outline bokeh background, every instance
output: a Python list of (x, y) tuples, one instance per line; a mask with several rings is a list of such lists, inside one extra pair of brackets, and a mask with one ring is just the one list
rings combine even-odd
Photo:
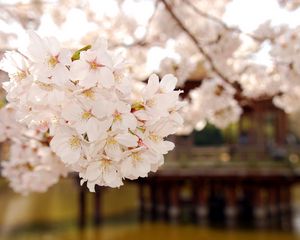
[[(176, 144), (175, 150), (167, 155), (164, 167), (144, 180), (128, 181), (119, 189), (100, 187), (92, 194), (84, 186), (80, 188), (77, 174), (71, 174), (44, 193), (32, 193), (25, 197), (12, 191), (4, 178), (0, 178), (0, 239), (16, 240), (23, 239), (200, 239), (287, 239), (300, 239), (300, 72), (300, 2), (296, 0), (266, 0), (262, 1), (228, 0), (176, 0), (172, 1), (156, 0), (93, 0), (87, 1), (65, 0), (32, 1), (0, 0), (0, 56), (7, 50), (22, 48), (26, 41), (26, 30), (35, 30), (43, 36), (55, 36), (68, 48), (77, 49), (91, 43), (98, 37), (106, 38), (112, 51), (120, 53), (129, 64), (131, 72), (136, 80), (144, 82), (153, 71), (159, 74), (173, 73), (179, 78), (178, 88), (184, 90), (183, 98), (189, 103), (183, 112), (187, 124), (172, 139)], [(233, 87), (234, 92), (228, 101), (234, 101), (234, 111), (214, 108), (214, 98), (218, 99), (224, 89), (217, 84), (213, 100), (198, 103), (207, 92), (202, 89), (203, 83), (215, 78), (220, 79)], [(1, 161), (7, 160), (8, 145), (4, 142), (1, 146)], [(1, 106), (5, 106), (5, 92), (1, 91)], [(8, 77), (4, 72), (0, 72), (0, 81), (5, 81)]]

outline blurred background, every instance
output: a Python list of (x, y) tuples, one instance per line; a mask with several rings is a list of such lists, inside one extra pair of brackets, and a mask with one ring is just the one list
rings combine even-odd
[[(179, 81), (177, 88), (184, 90), (182, 97), (187, 103), (182, 112), (186, 123), (171, 140), (176, 144), (176, 149), (167, 155), (164, 166), (147, 178), (127, 182), (119, 189), (98, 187), (95, 194), (87, 191), (86, 186), (80, 187), (76, 174), (71, 174), (44, 193), (34, 193), (24, 196), (13, 192), (4, 178), (0, 178), (0, 239), (154, 239), (272, 239), (300, 239), (300, 17), (300, 0), (212, 0), (92, 0), (88, 1), (68, 0), (51, 0), (45, 1), (31, 0), (0, 0), (0, 57), (7, 50), (20, 49), (25, 43), (26, 30), (33, 29), (43, 36), (55, 36), (68, 48), (77, 49), (93, 42), (98, 37), (106, 38), (111, 51), (124, 57), (135, 80), (144, 82), (152, 72), (162, 75), (168, 73), (176, 75)], [(2, 143), (0, 161), (7, 160), (7, 144)], [(4, 72), (0, 72), (0, 82), (5, 81), (9, 78)], [(1, 106), (5, 105), (5, 92), (1, 91)]]

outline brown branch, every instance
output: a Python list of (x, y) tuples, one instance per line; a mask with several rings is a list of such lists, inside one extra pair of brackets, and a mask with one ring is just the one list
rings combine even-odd
[(225, 81), (229, 83), (230, 83), (230, 80), (216, 67), (212, 58), (205, 50), (200, 44), (198, 40), (193, 34), (182, 22), (174, 12), (172, 8), (167, 2), (166, 0), (160, 0), (164, 5), (166, 10), (168, 11), (171, 16), (176, 22), (181, 29), (188, 35), (191, 40), (196, 46), (199, 51), (206, 59), (210, 64), (212, 71), (214, 72), (221, 78)]
[(203, 17), (208, 19), (216, 23), (217, 23), (227, 30), (236, 30), (240, 32), (239, 29), (235, 29), (231, 27), (228, 26), (228, 25), (218, 18), (212, 15), (205, 12), (198, 8), (188, 0), (182, 1), (185, 3), (191, 8), (198, 14)]

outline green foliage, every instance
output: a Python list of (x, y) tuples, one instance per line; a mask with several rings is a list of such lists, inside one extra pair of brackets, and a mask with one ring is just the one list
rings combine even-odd
[(202, 131), (194, 131), (193, 136), (194, 134), (194, 144), (197, 146), (218, 145), (220, 145), (224, 143), (224, 139), (221, 130), (218, 129), (212, 125), (208, 124)]

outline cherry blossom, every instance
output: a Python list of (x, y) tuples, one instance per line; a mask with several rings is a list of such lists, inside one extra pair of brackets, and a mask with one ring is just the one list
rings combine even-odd
[(30, 59), (31, 63), (31, 70), (35, 75), (40, 77), (34, 79), (46, 84), (50, 84), (54, 83), (57, 85), (61, 86), (65, 84), (65, 82), (69, 80), (69, 72), (67, 68), (71, 63), (71, 52), (61, 47), (59, 42), (55, 38), (51, 37), (43, 39), (34, 32), (29, 32), (29, 44), (24, 53)]
[(103, 87), (108, 88), (112, 87), (114, 83), (114, 76), (112, 72), (112, 60), (105, 49), (98, 49), (96, 50), (90, 50), (84, 51), (80, 53), (80, 60), (72, 62), (71, 68), (70, 75), (71, 73), (71, 78), (75, 80), (79, 80), (79, 85), (83, 87), (89, 88), (95, 86), (98, 81)]
[(219, 128), (226, 128), (229, 124), (237, 122), (242, 112), (242, 110), (238, 103), (234, 98), (235, 90), (231, 85), (218, 78), (213, 79), (207, 79), (203, 81), (200, 87), (194, 89), (189, 93), (190, 99), (190, 103), (186, 107), (182, 108), (184, 119), (185, 117), (185, 126), (180, 129), (179, 134), (188, 134), (193, 131), (194, 128), (198, 130), (202, 130), (205, 126), (207, 122), (215, 125)]
[(10, 142), (9, 151), (8, 155), (9, 159), (5, 159), (1, 164), (2, 168), (2, 176), (6, 178), (13, 190), (24, 195), (26, 195), (32, 192), (45, 192), (50, 187), (58, 182), (61, 177), (66, 177), (68, 170), (58, 157), (50, 148), (46, 143), (47, 139), (43, 133), (36, 130), (31, 130), (16, 121), (15, 110), (16, 105), (9, 104), (0, 110), (0, 140), (5, 142), (5, 140)]
[[(183, 105), (179, 98), (181, 90), (174, 90), (178, 81), (172, 74), (166, 74), (160, 81), (158, 76), (154, 74), (149, 77), (148, 84), (143, 84), (139, 90), (135, 89), (136, 81), (132, 77), (124, 60), (108, 51), (106, 42), (99, 39), (93, 44), (74, 51), (70, 51), (60, 47), (60, 43), (54, 38), (43, 38), (30, 31), (28, 47), (22, 50), (23, 56), (8, 52), (3, 60), (2, 69), (9, 72), (11, 78), (5, 85), (13, 84), (21, 90), (24, 86), (15, 79), (15, 73), (21, 71), (26, 72), (27, 84), (21, 95), (15, 94), (12, 99), (7, 99), (13, 103), (17, 123), (24, 128), (32, 129), (47, 137), (45, 145), (67, 170), (78, 172), (82, 183), (86, 182), (90, 191), (95, 191), (95, 185), (115, 187), (121, 186), (124, 178), (135, 179), (139, 177), (146, 177), (150, 171), (155, 171), (164, 163), (163, 156), (174, 148), (175, 144), (164, 139), (174, 133), (183, 125), (183, 118), (178, 114)], [(0, 131), (4, 131), (3, 140), (13, 134), (7, 131), (14, 129), (9, 126), (9, 120), (3, 118), (8, 127)], [(20, 66), (12, 61), (12, 57), (24, 60), (24, 64)], [(13, 88), (4, 88), (8, 93), (13, 92)], [(45, 189), (49, 185), (45, 185), (43, 189), (31, 189), (38, 191)], [(38, 151), (43, 146), (37, 145)], [(29, 172), (36, 167), (29, 167)]]
[[(1, 140), (23, 139), (18, 130), (21, 126), (48, 136), (46, 144), (69, 169), (76, 172), (93, 192), (95, 185), (120, 187), (124, 178), (134, 179), (147, 176), (150, 171), (156, 171), (164, 161), (164, 155), (175, 146), (165, 138), (173, 134), (189, 134), (193, 129), (202, 130), (208, 122), (220, 128), (226, 128), (229, 124), (237, 122), (242, 112), (241, 102), (246, 103), (261, 99), (270, 99), (278, 107), (289, 113), (299, 110), (299, 79), (300, 75), (299, 24), (279, 24), (271, 19), (261, 23), (248, 33), (228, 23), (226, 17), (229, 1), (221, 0), (207, 1), (183, 0), (133, 1), (92, 1), (79, 10), (77, 1), (69, 0), (59, 5), (55, 3), (29, 4), (35, 11), (26, 11), (22, 8), (8, 8), (4, 5), (3, 10), (9, 13), (0, 16), (7, 32), (1, 33), (1, 46), (16, 50), (6, 52), (0, 64), (0, 69), (8, 73), (9, 81), (3, 81), (3, 87), (7, 94), (8, 108), (13, 109), (17, 123), (12, 122), (10, 116), (1, 118), (0, 132)], [(26, 28), (34, 28), (42, 35), (51, 35), (57, 37), (42, 37), (30, 31), (27, 45), (17, 43), (16, 38), (21, 39)], [(180, 100), (181, 88), (189, 88), (187, 84), (190, 79), (197, 80), (200, 85), (189, 92), (184, 102)], [(298, 7), (298, 1), (279, 0), (280, 4), (290, 10)], [(108, 39), (108, 43), (100, 39), (94, 41), (99, 35)], [(25, 16), (20, 21), (12, 16)], [(16, 28), (9, 28), (11, 21)]]
[(13, 190), (19, 193), (26, 195), (32, 192), (43, 192), (47, 191), (49, 187), (57, 183), (62, 176), (66, 176), (67, 172), (68, 172), (63, 163), (59, 159), (51, 150), (48, 146), (43, 146), (33, 140), (29, 142), (14, 142), (10, 147), (10, 159), (7, 161), (3, 161), (1, 165), (2, 167), (2, 175), (9, 180), (9, 183)]

